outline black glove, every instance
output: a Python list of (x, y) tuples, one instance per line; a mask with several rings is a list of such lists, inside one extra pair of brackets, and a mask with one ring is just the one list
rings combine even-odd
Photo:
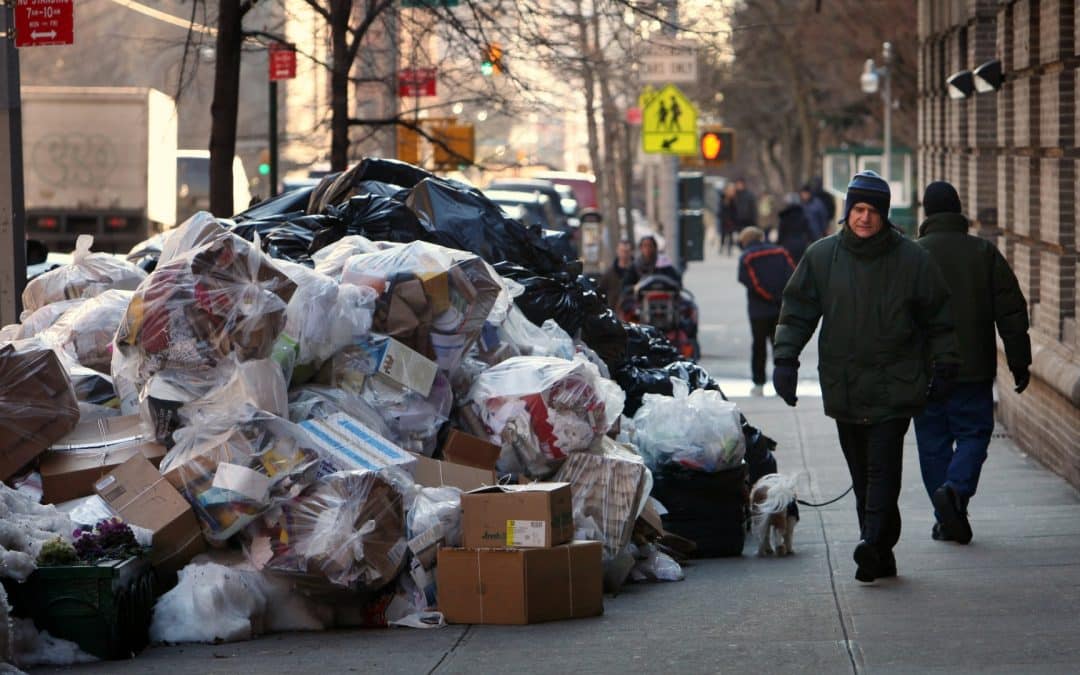
[(929, 384), (927, 396), (928, 401), (934, 403), (942, 403), (948, 398), (952, 390), (954, 381), (958, 373), (959, 368), (958, 364), (952, 363), (941, 363), (935, 362), (933, 366), (931, 378)]
[(796, 393), (799, 363), (796, 359), (780, 358), (774, 360), (773, 379), (773, 385), (778, 395), (790, 406), (795, 407), (797, 400)]
[(1026, 389), (1030, 382), (1030, 371), (1028, 366), (1023, 366), (1023, 367), (1012, 369), (1015, 385), (1015, 392), (1019, 394), (1023, 392)]

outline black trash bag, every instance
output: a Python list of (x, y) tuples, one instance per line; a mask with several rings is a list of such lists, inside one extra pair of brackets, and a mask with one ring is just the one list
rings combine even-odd
[(634, 359), (635, 364), (655, 368), (679, 360), (681, 356), (678, 350), (658, 328), (649, 325), (623, 322), (623, 326), (627, 335), (627, 359)]
[[(328, 175), (314, 188), (307, 206), (308, 213), (325, 213), (330, 207), (343, 205), (350, 197), (367, 193), (366, 182), (374, 181), (404, 188), (412, 188), (422, 180), (435, 178), (433, 174), (413, 165), (396, 160), (372, 158), (366, 158), (345, 172)], [(386, 196), (381, 189), (377, 194)]]
[(670, 396), (674, 393), (668, 374), (662, 369), (642, 367), (627, 362), (612, 370), (612, 377), (624, 392), (626, 397), (623, 414), (631, 418), (642, 405), (642, 399), (645, 394), (656, 394)]
[(364, 194), (351, 197), (343, 204), (337, 207), (332, 206), (328, 208), (328, 213), (336, 216), (344, 222), (348, 235), (361, 235), (373, 241), (387, 241), (403, 243), (430, 239), (429, 235), (413, 212), (401, 202), (381, 195), (371, 194)]
[(246, 220), (260, 220), (282, 218), (288, 214), (298, 213), (303, 215), (314, 187), (304, 187), (286, 192), (274, 197), (260, 202), (233, 217), (233, 221), (240, 222)]
[(476, 190), (455, 182), (429, 178), (413, 186), (405, 203), (419, 218), (424, 227), (431, 233), (430, 240), (445, 247), (471, 252), (493, 265), (504, 262), (524, 267), (535, 273), (548, 274), (564, 270), (564, 259), (542, 238), (540, 227), (528, 228), (519, 221), (505, 217), (499, 207)]
[(710, 376), (706, 370), (699, 365), (690, 361), (675, 361), (662, 368), (669, 376), (687, 382), (690, 391), (701, 389), (720, 391), (722, 396), (726, 399), (716, 381)]
[(394, 184), (375, 180), (365, 180), (356, 183), (356, 190), (358, 194), (372, 194), (387, 197), (403, 203), (411, 190)]
[(569, 231), (547, 230), (542, 231), (542, 238), (548, 244), (552, 251), (563, 258), (563, 260), (573, 260), (577, 258), (577, 253), (574, 246), (573, 239), (573, 233)]
[(680, 466), (667, 466), (653, 474), (654, 483), (651, 495), (660, 501), (668, 511), (663, 517), (663, 526), (666, 531), (694, 541), (697, 545), (696, 557), (741, 556), (745, 542), (748, 494), (746, 484), (747, 466), (743, 463), (736, 467), (712, 473), (692, 471)]
[(313, 267), (311, 254), (347, 235), (344, 223), (336, 217), (322, 215), (310, 216), (300, 213), (288, 214), (286, 219), (245, 220), (230, 227), (230, 231), (249, 241), (254, 241), (254, 235), (258, 233), (262, 250), (272, 258), (285, 260)]
[(601, 313), (588, 315), (582, 323), (581, 339), (607, 364), (609, 370), (626, 360), (627, 342), (627, 336), (626, 331), (622, 323), (610, 309), (606, 309)]
[[(752, 487), (761, 477), (778, 471), (777, 461), (773, 453), (777, 446), (776, 441), (762, 433), (760, 429), (750, 424), (744, 415), (740, 415), (742, 429), (746, 443), (745, 461), (748, 468), (748, 475), (747, 479), (748, 487)], [(799, 518), (798, 504), (794, 501), (787, 506), (787, 514), (791, 517)]]

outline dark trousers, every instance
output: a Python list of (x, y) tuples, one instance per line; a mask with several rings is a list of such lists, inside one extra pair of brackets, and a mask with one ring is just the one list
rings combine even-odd
[(898, 502), (901, 487), (903, 440), (911, 420), (904, 418), (868, 425), (852, 424), (837, 422), (840, 443), (852, 478), (862, 539), (875, 546), (883, 557), (888, 557), (900, 537), (901, 521)]
[(766, 366), (766, 342), (772, 343), (779, 316), (761, 319), (751, 319), (752, 339), (752, 354), (751, 358), (752, 378), (755, 385), (763, 385), (767, 383), (765, 370)]
[(948, 399), (942, 403), (929, 403), (921, 414), (914, 419), (922, 476), (927, 492), (931, 495), (944, 483), (950, 484), (966, 509), (967, 502), (975, 493), (994, 427), (992, 381), (972, 383), (959, 383), (954, 386)]

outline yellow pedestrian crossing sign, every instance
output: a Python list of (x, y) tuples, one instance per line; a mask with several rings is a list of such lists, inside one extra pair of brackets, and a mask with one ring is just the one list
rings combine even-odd
[(647, 87), (639, 98), (639, 106), (642, 112), (642, 139), (644, 152), (649, 153), (696, 156), (698, 152), (697, 123), (697, 110), (678, 88), (669, 84), (664, 87), (658, 92)]

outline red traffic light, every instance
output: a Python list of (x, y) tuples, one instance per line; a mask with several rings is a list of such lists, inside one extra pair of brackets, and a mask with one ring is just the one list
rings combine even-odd
[(734, 157), (734, 132), (727, 129), (714, 129), (703, 131), (699, 140), (699, 147), (701, 159), (707, 162), (715, 162), (732, 161)]
[(707, 160), (716, 160), (719, 156), (723, 148), (723, 140), (720, 135), (714, 132), (707, 132), (700, 138), (700, 146), (702, 157)]

